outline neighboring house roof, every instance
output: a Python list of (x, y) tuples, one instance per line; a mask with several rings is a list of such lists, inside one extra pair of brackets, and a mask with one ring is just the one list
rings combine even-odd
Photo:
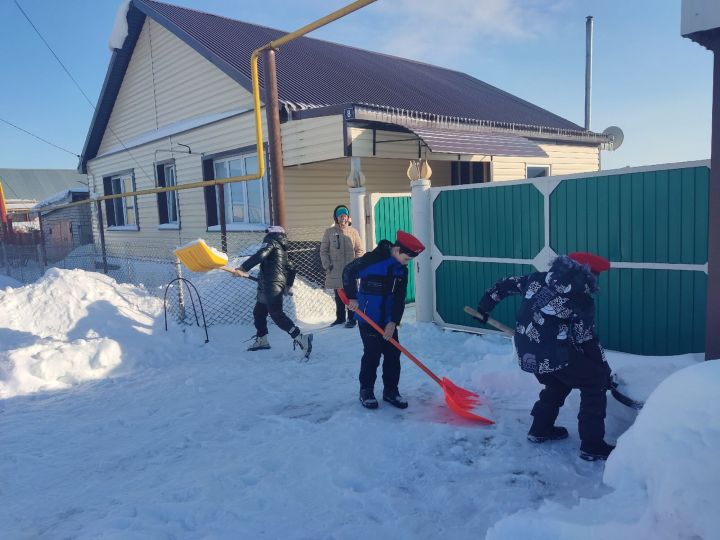
[(36, 201), (48, 198), (63, 190), (79, 187), (79, 183), (87, 186), (87, 176), (80, 174), (75, 170), (55, 169), (0, 169), (0, 182), (2, 182), (4, 194), (6, 200), (20, 199)]
[[(388, 55), (311, 38), (303, 37), (282, 46), (276, 57), (280, 100), (290, 111), (356, 104), (407, 110), (466, 119), (506, 123), (582, 132), (583, 128), (559, 116), (461, 72)], [(286, 32), (151, 0), (133, 0), (127, 15), (128, 35), (122, 48), (113, 53), (96, 112), (89, 131), (79, 168), (84, 171), (88, 160), (96, 156), (126, 70), (146, 16), (150, 17), (186, 43), (246, 89), (251, 92), (250, 66), (249, 59), (255, 49), (286, 34)]]
[(89, 192), (88, 188), (70, 188), (60, 192), (35, 204), (32, 209), (35, 210), (51, 206), (60, 205), (89, 198)]

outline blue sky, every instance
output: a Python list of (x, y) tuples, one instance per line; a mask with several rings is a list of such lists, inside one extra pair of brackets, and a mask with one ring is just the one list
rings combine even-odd
[[(625, 132), (625, 143), (617, 152), (602, 152), (603, 169), (709, 158), (712, 79), (712, 53), (680, 36), (680, 0), (441, 0), (379, 0), (374, 4), (311, 35), (315, 37), (458, 69), (582, 125), (584, 117), (585, 16), (595, 16), (592, 130), (601, 131), (610, 125), (619, 125)], [(3, 71), (0, 86), (0, 117), (74, 152), (80, 154), (93, 111), (11, 0), (0, 0), (0, 65)], [(97, 100), (110, 56), (107, 43), (120, 0), (17, 0), (91, 99)], [(265, 0), (261, 3), (242, 0), (172, 0), (171, 3), (291, 31), (347, 4), (350, 0)], [(76, 168), (77, 159), (0, 122), (0, 168)]]

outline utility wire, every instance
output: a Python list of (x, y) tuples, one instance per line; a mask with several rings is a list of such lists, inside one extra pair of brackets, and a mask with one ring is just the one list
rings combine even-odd
[(94, 104), (81, 88), (79, 84), (48, 43), (35, 25), (20, 5), (17, 0), (13, 0), (20, 11), (29, 23), (57, 61), (85, 98), (93, 109), (95, 109)]
[[(45, 45), (81, 93), (92, 108), (94, 110), (96, 110), (96, 106), (83, 90), (79, 84), (46, 40), (21, 6), (17, 0), (14, 0), (14, 3)], [(122, 140), (108, 124), (105, 128), (113, 134), (113, 135), (143, 173), (148, 179), (152, 178), (147, 173), (142, 166), (129, 150)], [(81, 159), (83, 159), (78, 154), (71, 153)]]
[(81, 156), (77, 154), (53, 143), (18, 126), (17, 125), (2, 118), (0, 118), (0, 122), (3, 122), (47, 144), (70, 154), (78, 158)]

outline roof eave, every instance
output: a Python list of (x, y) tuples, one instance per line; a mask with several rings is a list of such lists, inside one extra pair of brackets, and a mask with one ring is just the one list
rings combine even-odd
[(96, 156), (108, 123), (128, 66), (145, 20), (145, 15), (131, 5), (127, 15), (128, 25), (128, 34), (121, 49), (115, 49), (112, 54), (103, 84), (83, 148), (77, 170), (83, 174), (87, 174), (87, 162)]

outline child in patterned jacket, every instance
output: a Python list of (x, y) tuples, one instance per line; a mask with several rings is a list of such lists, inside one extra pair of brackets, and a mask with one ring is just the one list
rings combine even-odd
[(524, 295), (517, 317), (514, 343), (521, 369), (534, 374), (540, 383), (545, 386), (532, 410), (533, 422), (527, 437), (532, 442), (543, 442), (568, 438), (567, 428), (554, 425), (560, 409), (571, 390), (575, 388), (581, 391), (581, 401), (578, 419), (578, 429), (581, 442), (580, 457), (589, 461), (606, 459), (614, 447), (604, 442), (607, 398), (606, 393), (609, 387), (610, 369), (595, 331), (595, 306), (592, 294), (598, 291), (597, 280), (600, 273), (609, 269), (610, 263), (602, 257), (588, 253), (572, 253), (555, 258), (548, 272), (536, 272), (523, 276), (504, 278), (486, 291), (478, 306), (478, 311), (485, 322), (494, 306), (509, 295)]

